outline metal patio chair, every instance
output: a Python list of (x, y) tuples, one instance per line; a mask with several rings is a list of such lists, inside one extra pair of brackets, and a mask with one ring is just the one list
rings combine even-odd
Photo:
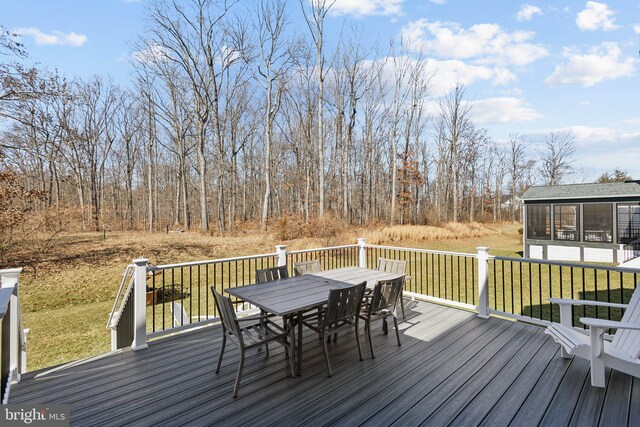
[[(319, 260), (312, 260), (308, 261), (300, 261), (294, 263), (294, 275), (298, 276), (306, 274), (311, 274), (322, 271), (321, 265)], [(320, 318), (318, 317), (322, 315), (322, 311), (327, 307), (319, 307), (316, 309), (307, 311), (303, 315), (303, 319)]]
[(292, 344), (288, 339), (288, 332), (283, 328), (272, 322), (265, 316), (254, 316), (242, 318), (237, 318), (231, 300), (217, 292), (212, 285), (211, 290), (222, 322), (223, 336), (222, 344), (215, 373), (219, 373), (227, 339), (231, 340), (240, 350), (240, 360), (233, 392), (233, 398), (237, 397), (245, 359), (245, 351), (254, 348), (259, 348), (264, 344), (266, 348), (266, 357), (269, 353), (268, 342), (277, 342), (285, 347), (285, 355), (289, 360), (292, 376), (295, 376), (292, 358), (293, 351)]
[(404, 275), (398, 278), (391, 280), (378, 281), (375, 286), (372, 294), (365, 297), (364, 303), (359, 317), (364, 320), (372, 358), (375, 358), (373, 345), (371, 335), (371, 323), (382, 318), (383, 331), (386, 336), (388, 332), (387, 317), (392, 317), (394, 324), (398, 346), (401, 346), (396, 311), (398, 300), (400, 299), (404, 283)]
[[(379, 258), (377, 267), (378, 271), (386, 272), (389, 273), (402, 274), (404, 275), (406, 271), (406, 261), (388, 259), (384, 258)], [(403, 319), (406, 318), (403, 298), (401, 291), (400, 298), (401, 308)]]
[(334, 289), (329, 292), (328, 300), (326, 308), (320, 317), (317, 322), (311, 321), (304, 322), (305, 325), (319, 334), (323, 342), (325, 358), (329, 377), (332, 376), (332, 372), (327, 345), (328, 337), (336, 334), (341, 331), (352, 329), (354, 331), (359, 355), (361, 362), (363, 358), (358, 332), (359, 318), (366, 281), (357, 285), (348, 288), (338, 289)]
[(307, 274), (311, 274), (323, 271), (322, 270), (321, 265), (319, 260), (311, 260), (309, 261), (302, 261), (294, 263), (294, 275), (297, 276)]
[(262, 269), (257, 269), (255, 273), (257, 283), (265, 283), (289, 277), (287, 267), (285, 266), (280, 266), (276, 267)]

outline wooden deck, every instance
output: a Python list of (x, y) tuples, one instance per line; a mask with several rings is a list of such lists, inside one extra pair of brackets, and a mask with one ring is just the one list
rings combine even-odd
[(340, 336), (337, 344), (331, 344), (330, 353), (334, 376), (328, 379), (318, 336), (309, 335), (305, 338), (303, 377), (291, 378), (282, 351), (273, 349), (267, 359), (264, 353), (249, 353), (238, 399), (230, 397), (238, 363), (237, 350), (229, 345), (219, 376), (214, 372), (221, 336), (219, 326), (208, 327), (151, 342), (148, 350), (119, 352), (57, 370), (29, 373), (12, 390), (10, 403), (70, 403), (72, 425), (283, 425), (420, 425), (577, 425), (640, 426), (640, 380), (615, 372), (609, 372), (606, 390), (590, 387), (588, 363), (579, 359), (565, 360), (559, 356), (558, 346), (538, 327), (497, 319), (481, 320), (471, 313), (426, 303), (418, 303), (407, 306), (407, 320), (401, 324), (403, 346), (397, 347), (393, 333), (385, 337), (376, 326), (374, 337), (377, 359), (371, 359), (361, 330), (365, 361), (359, 362), (353, 336)]

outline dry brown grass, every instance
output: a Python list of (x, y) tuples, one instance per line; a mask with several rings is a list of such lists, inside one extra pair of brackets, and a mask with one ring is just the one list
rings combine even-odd
[(421, 242), (473, 238), (496, 234), (501, 234), (501, 229), (489, 227), (479, 223), (473, 223), (448, 223), (440, 227), (424, 225), (399, 225), (387, 227), (377, 230), (369, 231), (364, 234), (369, 244), (382, 244), (395, 243), (405, 241)]

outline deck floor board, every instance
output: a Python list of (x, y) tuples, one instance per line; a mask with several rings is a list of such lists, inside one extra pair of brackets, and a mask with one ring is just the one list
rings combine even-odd
[(640, 417), (640, 380), (615, 372), (608, 372), (607, 389), (594, 389), (590, 386), (588, 362), (560, 358), (558, 347), (539, 327), (492, 318), (483, 320), (468, 312), (427, 303), (412, 303), (400, 326), (402, 346), (397, 346), (393, 330), (386, 336), (381, 333), (379, 323), (372, 328), (376, 358), (371, 359), (364, 330), (359, 330), (365, 361), (359, 361), (353, 334), (340, 335), (337, 343), (330, 344), (330, 354), (334, 375), (327, 377), (321, 341), (310, 330), (304, 334), (303, 377), (292, 379), (282, 348), (272, 344), (268, 358), (264, 352), (248, 352), (238, 399), (231, 398), (239, 354), (233, 345), (227, 346), (220, 374), (213, 373), (221, 342), (220, 326), (210, 326), (150, 342), (148, 349), (136, 352), (127, 350), (64, 366), (27, 374), (20, 383), (13, 386), (10, 403), (62, 403), (71, 405), (71, 425), (97, 425), (253, 425), (432, 425), (634, 425)]

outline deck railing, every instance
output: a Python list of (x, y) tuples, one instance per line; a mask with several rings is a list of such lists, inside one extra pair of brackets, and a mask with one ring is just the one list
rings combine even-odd
[(22, 268), (0, 270), (1, 287), (0, 292), (0, 366), (0, 395), (2, 404), (7, 404), (12, 382), (20, 382), (21, 374), (26, 371), (27, 356), (26, 349), (26, 337), (28, 332), (22, 326), (19, 292), (19, 276)]
[[(636, 269), (494, 256), (490, 256), (488, 248), (478, 247), (476, 253), (463, 253), (365, 244), (365, 239), (358, 239), (358, 244), (290, 251), (283, 245), (276, 246), (276, 252), (267, 254), (154, 266), (149, 266), (146, 259), (134, 260), (133, 291), (125, 307), (129, 307), (129, 335), (122, 339), (116, 335), (112, 337), (119, 349), (131, 342), (134, 349), (145, 348), (147, 339), (218, 321), (218, 314), (208, 287), (213, 286), (221, 293), (224, 289), (255, 283), (255, 269), (287, 265), (291, 275), (295, 262), (318, 259), (324, 269), (357, 266), (376, 269), (380, 257), (405, 261), (407, 278), (403, 297), (442, 303), (477, 312), (480, 317), (498, 315), (541, 325), (560, 319), (558, 309), (547, 302), (550, 297), (557, 297), (617, 302), (626, 302), (637, 285), (640, 269)], [(595, 315), (614, 320), (621, 318), (621, 310), (609, 309), (592, 313), (588, 308), (578, 308), (574, 313), (576, 318)], [(251, 309), (249, 305), (236, 301), (238, 312)]]
[(406, 273), (408, 279), (405, 283), (405, 296), (416, 297), (436, 302), (446, 302), (467, 309), (476, 309), (478, 302), (478, 291), (477, 258), (476, 254), (418, 249), (373, 245), (365, 245), (366, 257), (366, 267), (376, 269), (380, 258), (406, 261)]
[[(628, 303), (639, 279), (640, 269), (635, 269), (589, 264), (528, 259), (496, 256), (489, 259), (489, 312), (546, 326), (550, 322), (560, 322), (559, 306), (548, 303), (549, 298), (561, 298), (620, 303)], [(574, 326), (582, 326), (579, 321), (579, 317), (596, 317), (612, 320), (620, 320), (623, 311), (618, 308), (577, 306), (574, 310)]]
[(359, 249), (358, 245), (345, 245), (339, 246), (291, 251), (287, 252), (287, 265), (291, 276), (293, 273), (293, 267), (296, 262), (314, 260), (318, 260), (323, 270), (331, 269), (350, 266), (357, 266)]
[(622, 245), (622, 251), (621, 249), (622, 257), (619, 263), (624, 263), (634, 259), (640, 257), (640, 238), (630, 242), (626, 244)]

